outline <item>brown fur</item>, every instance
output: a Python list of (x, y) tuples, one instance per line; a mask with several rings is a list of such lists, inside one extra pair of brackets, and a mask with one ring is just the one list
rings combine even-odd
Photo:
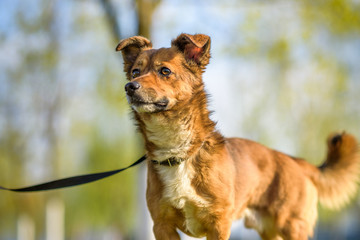
[[(328, 142), (328, 154), (325, 163), (318, 168), (301, 159), (291, 157), (252, 141), (238, 138), (225, 138), (215, 128), (215, 124), (209, 117), (206, 95), (202, 79), (202, 74), (210, 59), (210, 37), (200, 34), (194, 35), (182, 34), (173, 40), (170, 48), (152, 49), (150, 40), (137, 36), (121, 41), (116, 49), (122, 52), (124, 60), (124, 69), (130, 82), (126, 85), (127, 97), (132, 108), (140, 131), (144, 137), (148, 160), (147, 204), (154, 222), (153, 228), (156, 239), (180, 239), (176, 228), (194, 237), (205, 236), (209, 239), (229, 239), (232, 220), (244, 217), (246, 227), (256, 229), (263, 239), (306, 239), (312, 235), (317, 217), (317, 201), (330, 208), (338, 208), (346, 204), (356, 191), (359, 172), (359, 149), (355, 137), (345, 133), (330, 136)], [(175, 166), (156, 165), (150, 160), (165, 161), (170, 158), (181, 159)]]

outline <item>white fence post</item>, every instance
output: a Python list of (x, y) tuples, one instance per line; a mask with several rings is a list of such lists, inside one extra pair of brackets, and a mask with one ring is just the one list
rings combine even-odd
[(28, 215), (24, 214), (21, 214), (19, 218), (17, 224), (17, 239), (20, 240), (34, 240), (35, 238), (35, 226), (34, 222)]
[(138, 172), (138, 184), (139, 188), (138, 193), (138, 205), (139, 207), (137, 211), (138, 212), (137, 221), (138, 221), (137, 225), (138, 227), (136, 237), (137, 240), (153, 240), (155, 239), (152, 232), (152, 227), (153, 223), (146, 205), (146, 195), (145, 197), (146, 187), (147, 178), (146, 173), (147, 169), (145, 165), (141, 165)]
[(59, 199), (55, 198), (56, 199), (50, 199), (47, 204), (46, 209), (46, 240), (64, 240), (64, 224), (65, 216), (64, 218), (65, 210), (65, 209), (63, 201)]

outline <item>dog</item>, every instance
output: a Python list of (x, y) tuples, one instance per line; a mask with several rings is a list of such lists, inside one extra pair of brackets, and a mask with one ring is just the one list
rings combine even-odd
[(317, 217), (317, 207), (318, 201), (324, 206), (335, 210), (345, 205), (356, 194), (359, 177), (359, 167), (360, 157), (358, 144), (354, 136), (344, 132), (330, 135), (327, 142), (328, 150), (325, 162), (319, 167), (314, 166), (302, 159), (290, 156), (249, 140), (238, 138), (225, 138), (216, 128), (216, 124), (209, 118), (208, 102), (202, 78), (203, 73), (210, 58), (210, 37), (203, 34), (181, 34), (171, 42), (171, 47), (167, 48), (153, 49), (150, 41), (144, 37), (136, 36), (121, 40), (115, 51), (121, 51), (124, 61), (124, 70), (129, 81), (125, 86), (126, 96), (132, 110), (136, 123), (145, 143), (148, 169), (146, 198), (149, 211), (154, 223), (153, 230), (156, 240), (180, 239), (177, 229), (193, 237), (205, 237), (210, 240), (229, 240), (232, 222), (237, 219), (244, 218), (245, 227), (255, 229), (263, 239), (302, 240), (312, 236)]

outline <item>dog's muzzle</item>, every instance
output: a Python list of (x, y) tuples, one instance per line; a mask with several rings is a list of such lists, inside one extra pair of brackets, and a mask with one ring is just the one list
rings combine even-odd
[(153, 94), (152, 89), (143, 89), (140, 83), (136, 81), (132, 81), (134, 82), (130, 82), (125, 85), (125, 90), (127, 95), (127, 99), (129, 103), (133, 108), (135, 110), (139, 112), (158, 112), (166, 110), (169, 103), (168, 99), (164, 97), (160, 99), (156, 99), (156, 97), (154, 97), (154, 92)]

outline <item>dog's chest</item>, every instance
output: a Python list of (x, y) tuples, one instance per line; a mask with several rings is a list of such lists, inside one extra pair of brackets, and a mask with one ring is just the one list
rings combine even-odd
[(186, 162), (174, 167), (159, 166), (158, 171), (163, 182), (165, 187), (164, 189), (163, 196), (173, 207), (178, 209), (182, 211), (184, 215), (185, 219), (185, 226), (187, 230), (196, 236), (202, 236), (204, 230), (196, 214), (201, 213), (203, 209), (207, 208), (209, 206), (209, 202), (205, 199), (197, 194), (194, 188), (191, 183), (195, 173), (191, 168), (186, 165)]
[(164, 124), (158, 119), (155, 118), (145, 122), (146, 126), (146, 134), (148, 141), (152, 142), (156, 147), (154, 151), (152, 152), (158, 161), (164, 160), (172, 157), (185, 158), (187, 157), (187, 152), (191, 146), (192, 132), (189, 126), (180, 123), (168, 124)]

